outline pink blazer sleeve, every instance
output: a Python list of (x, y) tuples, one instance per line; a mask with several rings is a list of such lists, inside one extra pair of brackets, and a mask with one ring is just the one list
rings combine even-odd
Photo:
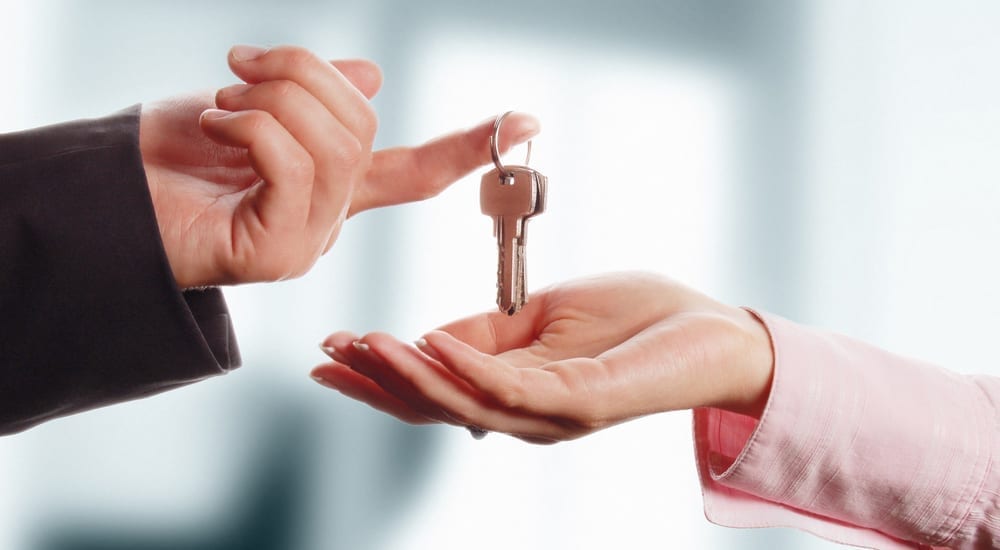
[(1000, 442), (997, 428), (1000, 379), (982, 376), (963, 376), (916, 360), (900, 357), (846, 337), (813, 330), (771, 315), (758, 315), (769, 328), (776, 358), (771, 395), (760, 421), (710, 407), (694, 411), (695, 446), (707, 518), (714, 523), (735, 527), (787, 526), (799, 528), (837, 542), (875, 548), (1000, 548), (1000, 464), (994, 464)]

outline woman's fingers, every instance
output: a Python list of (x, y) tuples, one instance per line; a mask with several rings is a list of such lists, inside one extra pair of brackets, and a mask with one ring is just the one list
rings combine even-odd
[(455, 423), (438, 405), (422, 398), (405, 377), (389, 366), (376, 354), (371, 352), (369, 344), (363, 343), (349, 332), (341, 332), (330, 336), (324, 343), (334, 349), (335, 353), (330, 356), (349, 366), (352, 370), (368, 379), (383, 390), (406, 404), (408, 408), (427, 418), (444, 423)]
[[(532, 365), (515, 366), (497, 357), (481, 353), (460, 339), (441, 331), (433, 331), (424, 336), (419, 348), (437, 359), (445, 368), (502, 408), (526, 413), (533, 416), (544, 417), (552, 416), (572, 417), (589, 395), (586, 385), (563, 373), (543, 368), (547, 363), (543, 358), (537, 358)], [(514, 353), (523, 351), (518, 348)]]
[(329, 363), (315, 368), (310, 375), (321, 384), (336, 390), (353, 399), (363, 402), (376, 409), (412, 424), (432, 424), (433, 420), (417, 412), (404, 402), (386, 391), (367, 377), (353, 370), (349, 366), (338, 363)]
[[(415, 348), (384, 334), (371, 334), (362, 339), (367, 360), (356, 366), (357, 358), (346, 358), (355, 368), (385, 390), (418, 411), (434, 406), (452, 422), (505, 432), (535, 442), (571, 439), (629, 419), (658, 412), (707, 406), (719, 407), (743, 414), (758, 415), (767, 399), (773, 361), (767, 329), (748, 312), (724, 306), (693, 292), (650, 279), (644, 288), (639, 277), (617, 277), (586, 282), (571, 293), (547, 291), (534, 304), (546, 312), (511, 320), (486, 314), (467, 318), (425, 335)], [(666, 304), (655, 302), (665, 291), (672, 295)], [(672, 303), (682, 304), (684, 310), (672, 313)]]
[(436, 329), (449, 334), (480, 352), (490, 355), (495, 355), (511, 350), (527, 347), (533, 342), (545, 323), (547, 294), (543, 293), (533, 294), (519, 313), (513, 317), (496, 310), (464, 318), (447, 324)]
[(338, 352), (350, 362), (352, 368), (368, 377), (371, 381), (406, 404), (413, 410), (442, 422), (462, 426), (474, 425), (492, 431), (508, 433), (535, 442), (548, 442), (567, 438), (561, 425), (547, 418), (536, 418), (528, 414), (502, 407), (480, 395), (472, 388), (411, 345), (402, 343), (388, 335), (376, 333), (367, 335), (357, 344), (352, 344), (353, 351), (339, 346), (344, 340), (344, 333), (328, 338), (327, 343), (338, 345)]
[[(494, 122), (492, 118), (470, 129), (458, 131), (438, 138), (418, 147), (401, 147), (382, 150), (374, 153), (372, 165), (364, 182), (356, 191), (351, 205), (350, 216), (373, 208), (426, 199), (434, 196), (475, 169), (491, 162), (490, 141)], [(507, 117), (501, 129), (499, 148), (502, 152), (516, 144), (525, 142), (540, 131), (540, 123), (532, 116), (522, 113), (516, 113)]]
[[(451, 419), (462, 425), (472, 425), (492, 431), (552, 439), (565, 439), (564, 428), (546, 415), (537, 415), (532, 409), (525, 410), (501, 401), (505, 396), (484, 394), (414, 347), (400, 342), (390, 336), (376, 333), (365, 336), (362, 340), (369, 345), (371, 352), (379, 356), (385, 367), (390, 368), (406, 381), (422, 399), (435, 404), (445, 411)], [(499, 362), (488, 356), (481, 356), (482, 361), (491, 362), (491, 366), (500, 367)]]

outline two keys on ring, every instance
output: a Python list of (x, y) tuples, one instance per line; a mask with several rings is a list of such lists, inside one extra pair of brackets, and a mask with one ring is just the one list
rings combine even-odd
[(497, 303), (499, 310), (509, 315), (517, 313), (527, 301), (527, 293), (525, 277), (525, 252), (528, 219), (545, 211), (547, 192), (547, 178), (536, 170), (528, 167), (531, 151), (531, 140), (527, 145), (527, 155), (524, 165), (503, 165), (500, 160), (498, 139), (500, 128), (504, 120), (511, 112), (507, 111), (497, 117), (490, 140), (490, 148), (495, 168), (483, 175), (480, 190), (480, 201), (482, 213), (492, 217), (494, 233), (498, 244)]

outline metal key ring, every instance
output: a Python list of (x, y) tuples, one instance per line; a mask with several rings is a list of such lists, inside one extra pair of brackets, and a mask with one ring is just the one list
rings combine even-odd
[[(509, 171), (502, 163), (500, 159), (500, 155), (498, 150), (499, 134), (500, 128), (505, 118), (514, 111), (507, 111), (497, 116), (494, 125), (493, 133), (490, 138), (490, 146), (492, 159), (498, 171), (503, 175), (509, 178), (513, 176), (513, 172)], [(530, 139), (527, 143), (527, 152), (524, 164), (526, 167), (530, 161), (532, 142)]]

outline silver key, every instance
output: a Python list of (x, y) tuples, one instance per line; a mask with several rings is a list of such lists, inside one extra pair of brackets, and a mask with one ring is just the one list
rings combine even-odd
[(511, 316), (519, 311), (526, 302), (525, 261), (524, 253), (528, 219), (544, 210), (547, 187), (547, 178), (534, 170), (523, 166), (508, 166), (492, 170), (483, 176), (480, 196), (482, 212), (494, 219), (494, 232), (498, 245), (497, 304), (500, 310)]
[(527, 238), (527, 226), (529, 219), (544, 212), (547, 195), (547, 177), (532, 169), (524, 167), (509, 167), (513, 169), (522, 169), (529, 170), (536, 188), (535, 207), (533, 211), (521, 219), (520, 234), (520, 240), (517, 253), (517, 266), (516, 283), (518, 291), (518, 297), (515, 303), (516, 308), (515, 313), (520, 310), (527, 301), (527, 290), (525, 260), (525, 253)]
[(510, 315), (517, 313), (527, 301), (524, 252), (528, 219), (544, 211), (547, 193), (547, 178), (535, 170), (527, 167), (531, 152), (531, 140), (527, 145), (527, 155), (524, 166), (504, 166), (500, 160), (498, 145), (499, 132), (503, 120), (509, 115), (509, 111), (496, 117), (490, 141), (491, 155), (496, 168), (483, 176), (480, 195), (482, 212), (493, 217), (494, 232), (498, 245), (497, 304), (500, 310)]

